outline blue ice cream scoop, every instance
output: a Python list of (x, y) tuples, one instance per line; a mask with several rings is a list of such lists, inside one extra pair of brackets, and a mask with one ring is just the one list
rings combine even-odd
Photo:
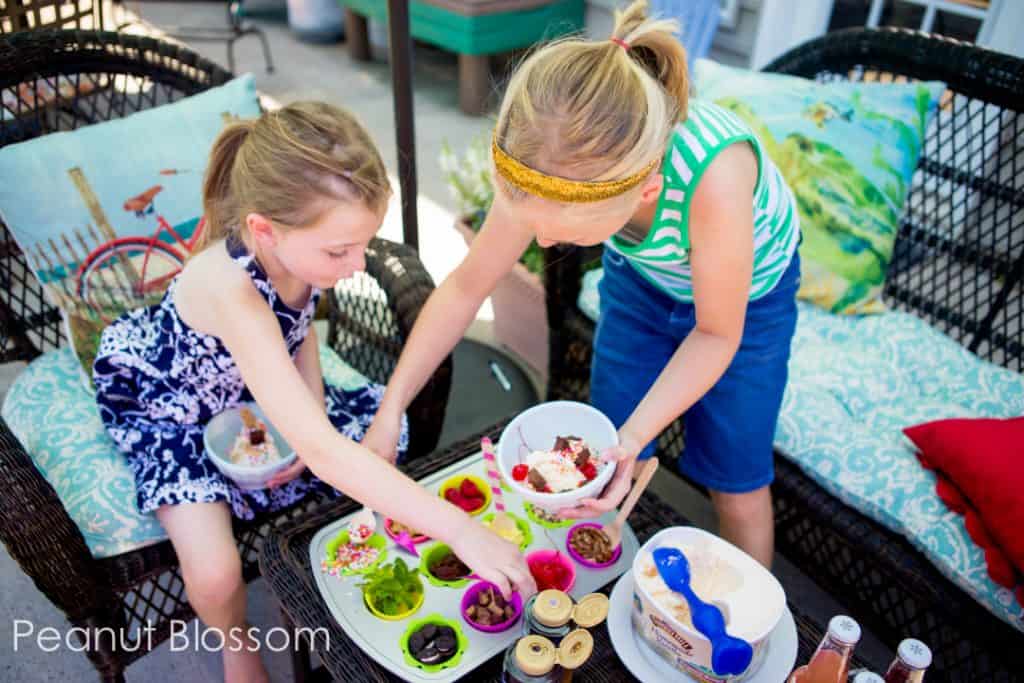
[(743, 673), (750, 665), (753, 655), (753, 649), (750, 643), (742, 639), (730, 635), (726, 632), (724, 616), (717, 607), (701, 600), (693, 591), (690, 585), (691, 575), (689, 563), (685, 555), (678, 548), (657, 548), (652, 553), (655, 565), (662, 579), (670, 589), (683, 595), (689, 605), (693, 626), (710, 641), (712, 648), (712, 669), (716, 675), (735, 675)]

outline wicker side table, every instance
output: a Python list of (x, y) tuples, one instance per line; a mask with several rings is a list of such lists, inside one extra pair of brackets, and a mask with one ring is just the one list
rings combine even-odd
[[(280, 605), (286, 626), (291, 629), (328, 629), (331, 648), (314, 653), (327, 671), (313, 670), (309, 645), (300, 635), (294, 640), (298, 650), (293, 653), (294, 681), (301, 683), (327, 675), (337, 681), (396, 681), (401, 680), (380, 666), (349, 639), (331, 616), (316, 587), (308, 553), (310, 541), (321, 527), (357, 509), (358, 504), (350, 499), (341, 499), (324, 505), (305, 517), (271, 531), (263, 546), (260, 562), (263, 575)], [(591, 629), (595, 639), (594, 652), (587, 664), (577, 672), (577, 679), (589, 683), (617, 683), (635, 680), (613, 650), (606, 626)], [(685, 525), (689, 522), (649, 491), (642, 498), (628, 520), (641, 543), (666, 526)], [(507, 421), (503, 421), (466, 440), (416, 461), (403, 469), (417, 480), (479, 451), (479, 439), (486, 434), (496, 440)], [(796, 622), (799, 642), (798, 661), (806, 661), (815, 650), (824, 630), (805, 615), (791, 602), (789, 606)], [(496, 656), (474, 672), (473, 681), (500, 681), (501, 657)], [(602, 589), (607, 594), (614, 584), (610, 584)]]

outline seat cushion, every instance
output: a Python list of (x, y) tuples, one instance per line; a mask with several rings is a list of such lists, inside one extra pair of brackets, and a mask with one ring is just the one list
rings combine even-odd
[[(840, 316), (801, 301), (789, 377), (775, 437), (776, 448), (837, 499), (905, 537), (955, 583), (1000, 618), (1024, 632), (1024, 617), (1011, 589), (999, 585), (990, 578), (983, 548), (972, 540), (962, 516), (948, 509), (936, 492), (936, 475), (922, 467), (902, 429), (933, 420), (970, 417), (1014, 417), (1024, 414), (1024, 376), (987, 363), (913, 315), (891, 311), (873, 316)], [(600, 269), (585, 274), (577, 305), (591, 320), (598, 320)]]
[[(93, 395), (82, 382), (79, 361), (69, 347), (47, 352), (35, 360), (15, 379), (7, 394), (0, 413), (33, 460), (38, 469), (55, 490), (69, 515), (82, 533), (94, 558), (105, 558), (157, 543), (167, 538), (155, 516), (140, 514), (135, 506), (135, 483), (126, 459), (107, 434), (100, 419)], [(367, 384), (367, 379), (349, 366), (328, 347), (321, 345), (320, 354), (324, 377), (329, 384), (347, 389), (354, 389)]]
[(891, 311), (877, 316), (838, 316), (801, 302), (787, 388), (776, 433), (776, 447), (833, 496), (909, 539), (948, 577), (996, 615), (1023, 631), (1022, 611), (1012, 591), (996, 584), (988, 575), (983, 549), (970, 539), (963, 517), (949, 510), (936, 493), (936, 475), (922, 467), (902, 432), (903, 428), (938, 419), (976, 417), (1011, 417), (1024, 414), (1024, 377), (984, 361), (914, 316)]

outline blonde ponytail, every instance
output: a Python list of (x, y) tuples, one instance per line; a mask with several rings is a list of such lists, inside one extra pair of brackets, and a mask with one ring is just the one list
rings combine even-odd
[(205, 224), (195, 247), (195, 252), (199, 252), (210, 244), (226, 237), (239, 212), (234, 195), (231, 190), (231, 175), (238, 152), (253, 126), (253, 121), (243, 120), (228, 124), (217, 137), (211, 150), (203, 183), (203, 217)]
[(318, 102), (295, 102), (275, 111), (266, 112), (257, 119), (227, 124), (214, 143), (203, 182), (203, 208), (206, 225), (194, 253), (241, 228), (249, 212), (263, 215), (283, 228), (302, 227), (313, 223), (325, 209), (322, 199), (361, 201), (373, 209), (383, 209), (391, 193), (390, 184), (379, 153), (365, 129), (349, 112), (331, 105)]
[[(531, 168), (574, 180), (601, 181), (619, 180), (639, 173), (664, 154), (674, 126), (685, 116), (688, 96), (688, 81), (685, 50), (674, 36), (677, 22), (647, 18), (647, 0), (637, 0), (617, 14), (612, 39), (598, 41), (570, 38), (549, 43), (527, 57), (510, 79), (499, 114), (494, 138), (505, 153)], [(501, 177), (498, 185), (514, 199), (525, 193)]]
[(621, 11), (616, 11), (612, 38), (623, 41), (628, 47), (629, 55), (641, 63), (651, 76), (657, 80), (668, 94), (677, 101), (679, 120), (685, 120), (690, 86), (685, 48), (674, 35), (679, 27), (675, 20), (653, 19), (647, 16), (647, 0), (637, 0)]

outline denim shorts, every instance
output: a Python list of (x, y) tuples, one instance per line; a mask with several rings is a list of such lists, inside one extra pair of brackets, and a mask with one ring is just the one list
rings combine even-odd
[[(788, 374), (788, 362), (797, 316), (795, 295), (800, 283), (800, 258), (797, 254), (771, 293), (748, 303), (741, 345), (720, 380), (684, 414), (685, 446), (677, 464), (681, 473), (709, 489), (729, 493), (746, 493), (768, 485), (773, 479), (773, 439)], [(623, 256), (607, 248), (603, 255), (604, 276), (600, 283), (600, 318), (597, 326), (591, 378), (591, 402), (620, 428), (642, 399), (696, 323), (695, 305), (674, 300), (640, 275)], [(653, 441), (645, 447), (640, 457), (649, 458), (655, 449)]]

